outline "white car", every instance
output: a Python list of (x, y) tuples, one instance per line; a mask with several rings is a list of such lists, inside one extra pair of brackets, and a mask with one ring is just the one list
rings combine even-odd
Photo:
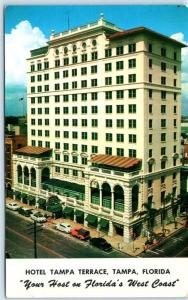
[(16, 204), (18, 203), (12, 202), (7, 204), (6, 203), (6, 207), (11, 210), (15, 211), (19, 209), (21, 207), (18, 205)]
[(32, 219), (35, 221), (40, 222), (38, 223), (43, 223), (47, 221), (47, 219), (41, 212), (35, 211), (33, 213), (32, 211), (31, 218)]
[(70, 233), (71, 229), (72, 229), (70, 224), (66, 223), (59, 223), (56, 225), (56, 229), (60, 230), (61, 231), (66, 233)]

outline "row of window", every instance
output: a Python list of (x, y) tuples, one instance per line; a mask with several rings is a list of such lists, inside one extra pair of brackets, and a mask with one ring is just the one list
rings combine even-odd
[[(160, 84), (163, 85), (167, 85), (167, 80), (165, 79), (168, 79), (164, 76), (161, 76), (161, 79)], [(150, 75), (149, 73), (148, 78), (149, 83), (152, 83), (153, 82), (153, 78), (151, 73)], [(177, 79), (173, 79), (173, 86), (176, 87), (177, 85)], [(168, 85), (170, 85), (172, 79), (170, 78), (169, 77), (170, 82), (168, 82)]]
[[(162, 142), (166, 142), (167, 140), (167, 133), (161, 133), (160, 136), (160, 141)], [(148, 141), (150, 144), (153, 143), (153, 136), (154, 135), (150, 134), (148, 136)], [(173, 136), (173, 140), (176, 141), (177, 139), (177, 132), (173, 132), (172, 134)]]
[[(148, 172), (150, 173), (154, 171), (155, 166), (153, 164), (149, 164), (148, 167)], [(161, 161), (161, 167), (162, 171), (164, 169), (166, 169), (167, 165), (168, 162), (166, 161)], [(176, 166), (177, 164), (177, 159), (174, 158), (173, 161), (173, 166)]]
[[(161, 147), (160, 151), (161, 155), (161, 156), (166, 155), (166, 147), (162, 146), (164, 147)], [(150, 159), (151, 158), (153, 157), (153, 149), (149, 149), (148, 151), (148, 155)], [(173, 145), (172, 148), (173, 153), (176, 153), (177, 151), (177, 146), (175, 145)]]
[[(72, 170), (72, 176), (77, 177), (79, 176), (79, 171), (75, 169), (63, 168), (63, 171), (64, 175), (70, 175), (71, 174), (70, 170), (71, 172)], [(59, 166), (55, 166), (55, 172), (57, 173), (61, 173), (61, 168)], [(84, 177), (84, 172), (82, 172), (82, 177)]]
[[(161, 175), (160, 182), (162, 184), (164, 184), (166, 179), (167, 178), (163, 175), (162, 177)], [(148, 188), (151, 188), (153, 185), (153, 180), (148, 180), (148, 184), (147, 182), (148, 186)], [(172, 175), (172, 180), (175, 180), (177, 177), (177, 173), (174, 172)]]
[[(167, 63), (165, 62), (161, 62), (161, 67), (160, 65), (161, 71), (166, 72), (167, 68)], [(153, 66), (153, 60), (151, 59), (150, 58), (148, 62), (149, 68), (152, 68)], [(174, 64), (173, 69), (174, 74), (177, 74), (177, 66), (175, 65)]]
[[(31, 113), (32, 115), (37, 113), (40, 114), (49, 114), (50, 112), (50, 108), (48, 107), (43, 108), (41, 107), (36, 108), (38, 109), (32, 108), (31, 109)], [(79, 113), (78, 109), (79, 107), (75, 106), (71, 107), (71, 108), (67, 106), (62, 108), (62, 112), (63, 114), (67, 114), (71, 113), (73, 114), (77, 114)], [(124, 113), (125, 111), (125, 106), (123, 105), (116, 105), (116, 113)], [(87, 106), (81, 106), (80, 108), (81, 110), (81, 114), (85, 114), (89, 113), (89, 107)], [(106, 105), (105, 108), (105, 112), (109, 114), (109, 113), (113, 113), (113, 106), (111, 105)], [(97, 109), (100, 107), (96, 106), (90, 106), (91, 110), (90, 110), (92, 114), (97, 114), (99, 110)], [(129, 106), (129, 113), (136, 113), (136, 105), (132, 104), (130, 105)], [(161, 114), (166, 114), (167, 108), (167, 106), (165, 105), (161, 105)], [(61, 113), (61, 107), (56, 107), (55, 106), (54, 111), (56, 115)], [(176, 114), (177, 114), (177, 105), (173, 106), (173, 113)], [(150, 103), (149, 108), (149, 113), (152, 113), (152, 106)]]

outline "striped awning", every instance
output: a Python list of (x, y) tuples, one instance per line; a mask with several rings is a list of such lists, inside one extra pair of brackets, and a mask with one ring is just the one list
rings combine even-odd
[(110, 155), (108, 155), (99, 154), (94, 156), (89, 160), (93, 163), (102, 165), (106, 165), (114, 167), (124, 168), (127, 169), (132, 167), (140, 163), (141, 161), (141, 159), (126, 157)]

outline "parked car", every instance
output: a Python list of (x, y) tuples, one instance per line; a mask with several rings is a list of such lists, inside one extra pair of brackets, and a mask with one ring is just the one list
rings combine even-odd
[(81, 240), (85, 240), (90, 239), (90, 233), (89, 231), (82, 228), (74, 228), (76, 229), (72, 229), (70, 233), (71, 233), (72, 236), (76, 237)]
[(32, 214), (32, 210), (28, 208), (24, 207), (20, 207), (18, 210), (18, 213), (24, 216), (28, 217)]
[(98, 237), (100, 238), (91, 238), (90, 240), (90, 244), (102, 250), (107, 251), (111, 251), (112, 249), (111, 243), (110, 245), (104, 238)]
[(18, 203), (12, 202), (7, 204), (6, 203), (6, 207), (11, 210), (16, 211), (18, 210), (20, 206), (18, 205), (16, 204)]
[(55, 226), (57, 230), (59, 230), (66, 233), (70, 233), (72, 228), (71, 229), (71, 225), (67, 223), (57, 223), (59, 224), (55, 224), (57, 225)]
[(40, 223), (43, 223), (47, 221), (46, 217), (40, 212), (36, 211), (33, 211), (31, 215), (31, 220), (32, 218), (35, 222), (36, 221)]

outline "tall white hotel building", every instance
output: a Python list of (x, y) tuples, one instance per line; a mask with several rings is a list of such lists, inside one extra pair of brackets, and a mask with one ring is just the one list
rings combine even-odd
[[(140, 235), (147, 224), (147, 215), (143, 213), (144, 203), (148, 203), (148, 207), (156, 209), (153, 217), (150, 221), (152, 227), (161, 225), (161, 216), (160, 209), (166, 196), (171, 193), (176, 197), (180, 192), (180, 127), (181, 105), (181, 48), (186, 45), (142, 26), (125, 31), (108, 22), (102, 17), (96, 22), (56, 34), (52, 31), (48, 46), (31, 51), (31, 57), (27, 59), (27, 89), (28, 145), (16, 151), (13, 158), (14, 170), (14, 185), (15, 197), (33, 199), (39, 202), (46, 200), (52, 195), (57, 195), (63, 205), (65, 215), (85, 225), (92, 226), (111, 235), (122, 235), (124, 241), (131, 241), (133, 234)], [(167, 202), (164, 214), (165, 222), (169, 222), (172, 217), (171, 204)]]

